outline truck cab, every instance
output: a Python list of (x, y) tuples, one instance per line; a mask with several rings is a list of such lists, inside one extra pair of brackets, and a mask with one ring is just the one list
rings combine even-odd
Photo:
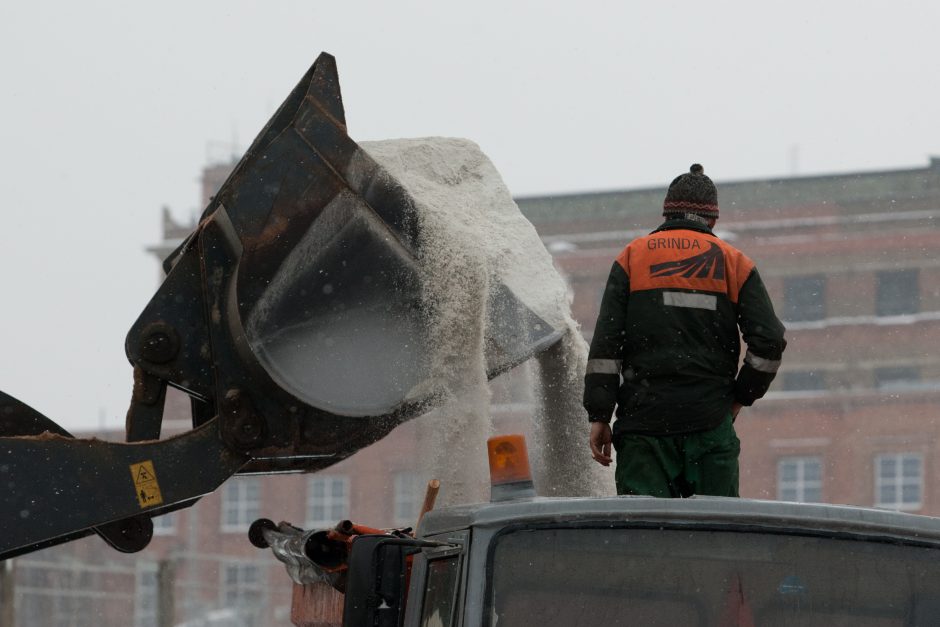
[[(706, 497), (671, 500), (642, 497), (604, 498), (529, 498), (431, 511), (423, 518), (415, 541), (435, 543), (414, 553), (404, 610), (387, 613), (392, 622), (369, 622), (364, 624), (452, 627), (615, 625), (917, 625), (940, 624), (940, 520), (895, 512), (853, 507)], [(347, 625), (356, 624), (348, 612), (359, 592), (347, 590)], [(351, 572), (362, 561), (351, 559)], [(391, 609), (395, 603), (378, 603)]]

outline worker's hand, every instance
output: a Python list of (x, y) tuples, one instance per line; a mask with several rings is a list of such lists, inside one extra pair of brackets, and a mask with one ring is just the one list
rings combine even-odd
[(609, 466), (613, 460), (611, 456), (611, 448), (612, 436), (610, 424), (603, 422), (591, 422), (590, 446), (593, 459), (603, 466)]
[(734, 423), (739, 413), (743, 406), (742, 403), (734, 402), (731, 409), (732, 419), (732, 423)]

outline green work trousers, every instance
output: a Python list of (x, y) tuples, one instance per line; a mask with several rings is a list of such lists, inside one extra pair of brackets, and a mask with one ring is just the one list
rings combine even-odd
[(738, 460), (740, 445), (729, 414), (719, 426), (711, 430), (672, 436), (650, 436), (635, 434), (622, 434), (613, 442), (617, 453), (615, 477), (618, 494), (677, 498), (694, 495), (739, 496), (739, 471)]

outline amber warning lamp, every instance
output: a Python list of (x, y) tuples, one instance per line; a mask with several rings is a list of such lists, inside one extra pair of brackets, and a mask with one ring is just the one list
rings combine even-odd
[(514, 434), (489, 438), (487, 442), (491, 480), (491, 502), (535, 497), (536, 493), (532, 479), (524, 435)]

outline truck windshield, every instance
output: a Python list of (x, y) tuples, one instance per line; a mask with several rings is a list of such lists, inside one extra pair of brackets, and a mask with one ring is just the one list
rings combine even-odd
[(893, 543), (785, 534), (683, 529), (605, 528), (520, 529), (498, 536), (490, 563), (491, 582), (487, 597), (491, 627), (523, 626), (716, 625), (886, 626), (932, 624), (940, 612), (940, 554), (936, 549)]

